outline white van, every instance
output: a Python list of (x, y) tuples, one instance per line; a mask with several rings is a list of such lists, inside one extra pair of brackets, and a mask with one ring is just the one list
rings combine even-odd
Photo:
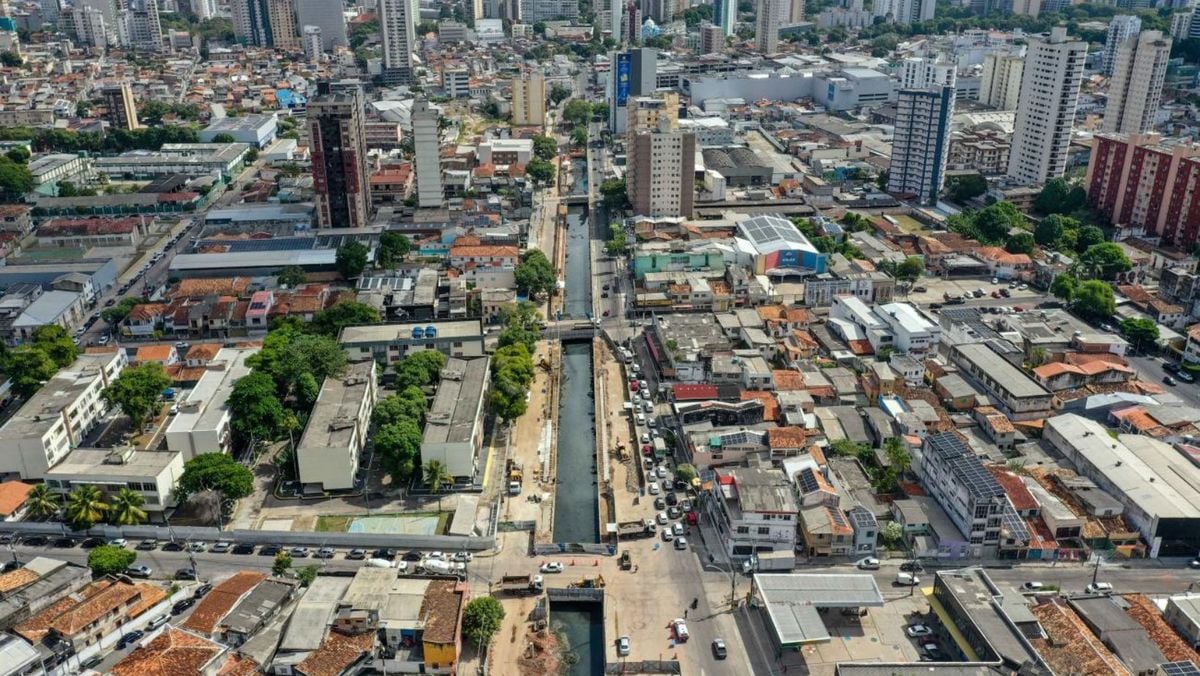
[(637, 417), (637, 425), (641, 426), (646, 424), (646, 418), (644, 414), (638, 412)]
[(650, 417), (647, 421), (647, 424), (649, 428), (654, 429), (656, 426), (656, 420), (654, 417)]
[(907, 572), (898, 572), (894, 583), (901, 586), (914, 586), (918, 585), (920, 581), (918, 576)]
[(1113, 590), (1113, 584), (1106, 582), (1099, 582), (1087, 585), (1086, 590), (1087, 593), (1111, 593)]

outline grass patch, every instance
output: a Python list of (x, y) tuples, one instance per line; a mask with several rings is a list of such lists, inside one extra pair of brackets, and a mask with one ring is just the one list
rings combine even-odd
[(346, 532), (350, 524), (354, 517), (341, 515), (323, 515), (318, 517), (316, 527), (316, 531), (321, 532)]

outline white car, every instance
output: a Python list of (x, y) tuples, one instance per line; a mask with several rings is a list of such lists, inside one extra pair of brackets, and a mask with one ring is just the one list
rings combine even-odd
[(673, 540), (674, 536), (672, 530), (669, 528), (664, 528), (661, 533), (661, 539), (665, 542), (669, 542)]
[(868, 557), (858, 561), (856, 564), (857, 568), (864, 570), (878, 570), (880, 567), (880, 560), (873, 557)]
[(1103, 582), (1096, 583), (1087, 585), (1085, 591), (1090, 594), (1099, 593), (1109, 593), (1113, 591), (1113, 586), (1111, 583)]
[(124, 538), (116, 538), (110, 539), (107, 543), (108, 545), (123, 548), (127, 547), (127, 540)]
[(427, 559), (441, 560), (444, 558), (444, 554), (439, 551), (432, 551), (434, 552), (429, 552), (426, 556)]
[(677, 522), (672, 525), (672, 530), (676, 537), (684, 535), (684, 527), (682, 523)]
[(664, 466), (659, 466), (656, 470), (656, 474), (659, 479), (665, 479), (667, 476), (667, 470)]
[(666, 525), (668, 522), (668, 518), (666, 512), (659, 512), (656, 517), (657, 523), (660, 525)]
[(631, 638), (627, 635), (622, 635), (617, 642), (617, 651), (619, 656), (627, 656), (630, 654), (631, 646)]
[(539, 572), (544, 574), (553, 573), (562, 573), (564, 569), (563, 563), (556, 561), (550, 561), (540, 565)]
[(686, 538), (682, 537), (677, 537), (674, 542), (674, 546), (676, 550), (686, 550), (688, 545)]
[(657, 495), (661, 492), (657, 482), (650, 482), (648, 485), (647, 490), (650, 495)]
[(641, 441), (643, 444), (652, 442), (651, 441), (651, 437), (649, 433), (643, 433), (641, 437)]
[(933, 631), (929, 626), (918, 624), (907, 626), (906, 632), (909, 637), (922, 637), (931, 635)]
[(1025, 582), (1022, 586), (1023, 590), (1030, 591), (1040, 591), (1043, 587), (1043, 583), (1035, 581), (1031, 581), (1029, 582)]

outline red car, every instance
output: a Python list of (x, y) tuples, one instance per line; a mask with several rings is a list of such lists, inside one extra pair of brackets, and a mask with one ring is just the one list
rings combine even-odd
[(629, 385), (629, 388), (631, 392), (637, 392), (639, 389), (639, 383), (635, 380), (636, 381), (631, 381)]
[(645, 444), (642, 448), (642, 453), (646, 456), (650, 456), (653, 452), (653, 447), (649, 444)]

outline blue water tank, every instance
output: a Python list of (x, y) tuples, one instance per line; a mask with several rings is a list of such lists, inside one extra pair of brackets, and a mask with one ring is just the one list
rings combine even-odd
[(417, 339), (423, 338), (425, 335), (425, 330), (418, 326), (412, 329), (412, 338)]
[(429, 338), (433, 338), (437, 336), (437, 330), (435, 326), (430, 325), (425, 328), (425, 335)]

